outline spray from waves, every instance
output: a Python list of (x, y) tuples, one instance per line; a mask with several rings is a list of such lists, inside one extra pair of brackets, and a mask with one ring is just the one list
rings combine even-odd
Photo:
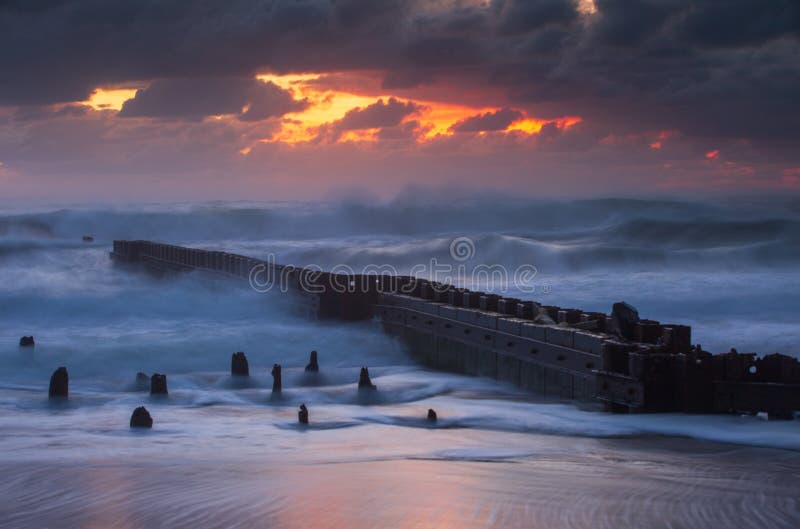
[(401, 267), (436, 254), (445, 257), (449, 237), (463, 235), (478, 238), (480, 261), (493, 263), (532, 262), (568, 270), (587, 270), (614, 267), (641, 268), (666, 267), (720, 269), (794, 266), (800, 257), (800, 217), (795, 202), (783, 200), (764, 203), (711, 203), (609, 199), (574, 201), (528, 201), (496, 198), (437, 204), (401, 199), (385, 204), (346, 202), (332, 204), (238, 203), (214, 203), (152, 206), (123, 209), (76, 208), (0, 216), (0, 256), (51, 246), (79, 246), (81, 235), (92, 234), (100, 245), (116, 238), (144, 239), (279, 252), (284, 259), (300, 264), (387, 262)]
[[(40, 389), (56, 366), (67, 365), (73, 378), (109, 391), (126, 387), (137, 371), (166, 372), (175, 375), (201, 372), (218, 373), (228, 370), (231, 352), (246, 351), (259, 374), (268, 378), (268, 368), (276, 361), (288, 367), (305, 365), (310, 350), (320, 350), (325, 367), (330, 368), (360, 365), (367, 356), (374, 366), (406, 362), (404, 354), (393, 340), (362, 325), (341, 326), (309, 323), (292, 297), (275, 293), (259, 294), (244, 284), (196, 272), (169, 278), (159, 278), (134, 270), (121, 270), (109, 260), (106, 249), (85, 247), (79, 250), (52, 249), (39, 255), (22, 255), (0, 265), (5, 280), (0, 287), (0, 359), (6, 372), (5, 383), (25, 388)], [(37, 345), (33, 350), (17, 349), (17, 342), (22, 334), (36, 335)], [(99, 385), (93, 380), (108, 380), (107, 387)], [(357, 372), (349, 376), (356, 381)]]
[[(401, 274), (432, 262), (455, 264), (449, 249), (455, 237), (468, 237), (474, 243), (475, 255), (465, 266), (500, 265), (512, 272), (521, 266), (534, 265), (539, 273), (534, 279), (535, 293), (511, 291), (513, 295), (559, 305), (606, 311), (619, 298), (633, 303), (648, 317), (693, 325), (699, 342), (717, 352), (733, 347), (760, 352), (796, 353), (797, 329), (791, 316), (796, 312), (798, 283), (795, 272), (800, 256), (800, 202), (794, 199), (704, 203), (698, 202), (613, 199), (572, 201), (538, 201), (491, 197), (447, 201), (408, 195), (387, 203), (345, 202), (320, 204), (248, 203), (157, 204), (122, 208), (76, 207), (0, 215), (0, 269), (6, 282), (0, 284), (0, 314), (12, 319), (37, 314), (38, 319), (103, 312), (102, 306), (127, 288), (130, 274), (110, 274), (107, 253), (112, 239), (146, 239), (224, 250), (265, 258), (272, 253), (279, 263), (321, 266), (324, 270), (345, 264), (357, 272), (370, 265), (388, 265)], [(453, 282), (483, 290), (496, 290), (494, 285), (454, 277)], [(86, 234), (96, 237), (91, 244), (80, 240)], [(178, 314), (184, 307), (163, 307)], [(191, 295), (175, 294), (176, 299), (191, 299)], [(779, 325), (780, 332), (761, 332)], [(194, 301), (192, 306), (203, 307), (203, 301)]]

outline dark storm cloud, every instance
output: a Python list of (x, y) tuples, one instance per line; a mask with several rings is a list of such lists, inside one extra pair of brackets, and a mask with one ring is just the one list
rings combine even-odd
[(784, 35), (792, 35), (796, 36), (800, 34), (800, 3), (795, 0), (740, 0), (729, 2), (703, 2), (687, 13), (683, 26), (685, 35), (696, 43), (713, 46), (737, 46), (748, 43), (757, 43)]
[(424, 84), (431, 84), (434, 80), (434, 76), (432, 71), (419, 69), (407, 68), (409, 69), (398, 69), (388, 72), (382, 81), (382, 88), (387, 89), (401, 89), (414, 88)]
[(670, 15), (675, 13), (674, 6), (668, 2), (648, 1), (606, 0), (597, 0), (596, 5), (603, 15), (594, 29), (598, 41), (616, 46), (633, 46), (638, 44), (660, 29)]
[(483, 48), (473, 39), (466, 37), (427, 37), (415, 41), (405, 49), (405, 56), (415, 67), (426, 68), (442, 68), (447, 69), (455, 67), (474, 65), (486, 59)]
[(287, 113), (302, 110), (308, 106), (307, 102), (295, 100), (289, 92), (269, 82), (265, 83), (251, 78), (193, 78), (156, 80), (148, 87), (137, 91), (135, 97), (125, 102), (120, 112), (121, 117), (147, 117), (200, 119), (206, 116), (238, 114), (243, 121), (251, 121), (281, 116)]
[(697, 1), (675, 0), (595, 0), (602, 17), (596, 28), (598, 36), (609, 42), (620, 45), (630, 45), (660, 34), (700, 46), (729, 46), (734, 47), (762, 43), (775, 38), (800, 32), (800, 4), (794, 0), (711, 0)]
[(510, 124), (522, 118), (523, 114), (519, 110), (511, 109), (502, 109), (494, 112), (488, 112), (470, 117), (455, 124), (450, 128), (455, 132), (499, 131), (507, 129)]
[[(136, 2), (104, 0), (20, 1), (0, 2), (0, 106), (82, 101), (98, 86), (135, 81), (182, 82), (191, 77), (217, 78), (248, 77), (260, 70), (329, 72), (353, 69), (382, 71), (386, 89), (407, 89), (449, 78), (477, 91), (488, 85), (504, 89), (512, 100), (548, 115), (570, 114), (605, 122), (614, 130), (679, 128), (688, 134), (800, 138), (800, 60), (800, 1), (786, 0), (595, 0), (597, 13), (588, 17), (579, 13), (577, 0), (498, 0), (491, 3), (345, 0), (140, 0)], [(206, 89), (169, 109), (168, 95), (179, 96), (161, 86), (147, 96), (149, 103), (131, 102), (122, 115), (199, 115), (214, 107), (233, 109), (243, 97), (219, 92), (220, 102), (201, 101)], [(263, 101), (251, 100), (251, 120), (275, 114), (271, 97), (265, 96)]]
[(502, 32), (512, 34), (526, 33), (552, 23), (568, 24), (578, 17), (573, 0), (542, 0), (538, 1), (522, 0), (500, 0), (494, 2), (495, 8), (499, 13), (499, 26)]
[(338, 26), (342, 29), (347, 30), (385, 31), (394, 25), (407, 14), (407, 8), (413, 4), (403, 0), (336, 0), (332, 2), (333, 17)]

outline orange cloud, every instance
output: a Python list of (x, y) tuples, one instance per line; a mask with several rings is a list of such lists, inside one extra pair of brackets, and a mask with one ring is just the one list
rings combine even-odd
[[(413, 129), (415, 141), (419, 143), (442, 137), (452, 136), (455, 132), (454, 126), (477, 116), (502, 112), (503, 108), (499, 106), (486, 106), (476, 107), (433, 100), (402, 98), (381, 90), (373, 94), (355, 93), (349, 91), (340, 76), (336, 89), (323, 82), (323, 74), (303, 73), (286, 75), (264, 74), (258, 76), (259, 80), (271, 82), (288, 91), (298, 100), (304, 99), (310, 102), (309, 107), (302, 111), (287, 114), (279, 131), (260, 141), (293, 144), (318, 141), (325, 131), (348, 116), (373, 106), (381, 100), (393, 100), (416, 107), (416, 111), (399, 122), (397, 126)], [(563, 130), (581, 122), (581, 117), (568, 116), (551, 119), (538, 119), (518, 110), (514, 117), (502, 128), (492, 131), (496, 133), (538, 134), (544, 126), (551, 123)], [(353, 129), (336, 136), (333, 142), (373, 142), (393, 134), (381, 134), (384, 129), (372, 127), (361, 129)]]
[[(550, 119), (541, 119), (517, 109), (509, 109), (500, 105), (474, 105), (479, 98), (472, 98), (467, 102), (450, 102), (443, 100), (441, 93), (425, 92), (418, 98), (406, 91), (402, 97), (383, 89), (379, 83), (373, 83), (368, 72), (342, 72), (334, 74), (322, 74), (309, 72), (281, 75), (268, 73), (257, 75), (260, 81), (273, 84), (290, 93), (295, 100), (309, 102), (306, 107), (284, 115), (279, 123), (279, 127), (268, 137), (250, 141), (239, 149), (240, 154), (246, 156), (258, 142), (296, 144), (322, 141), (331, 142), (375, 142), (386, 139), (410, 141), (422, 143), (464, 132), (481, 135), (492, 134), (538, 135), (546, 125), (553, 125), (559, 129), (567, 129), (582, 121), (578, 116), (567, 116)], [(414, 111), (388, 126), (348, 127), (336, 134), (330, 134), (331, 129), (348, 118), (362, 114), (365, 110), (372, 109), (383, 101), (413, 107)], [(132, 87), (98, 87), (83, 104), (98, 110), (120, 111), (125, 103), (135, 97), (138, 89), (147, 85)], [(505, 113), (509, 117), (499, 125), (480, 127), (481, 120)], [(226, 120), (226, 115), (205, 118), (211, 120)]]
[(587, 16), (595, 14), (597, 12), (597, 8), (594, 0), (578, 0), (577, 4), (577, 8), (580, 13)]
[(543, 127), (548, 124), (554, 124), (560, 129), (567, 129), (583, 121), (580, 117), (570, 116), (551, 120), (527, 118), (520, 120), (511, 124), (505, 132), (518, 131), (530, 134), (536, 134), (540, 133)]
[(96, 88), (87, 100), (81, 103), (97, 110), (112, 110), (119, 111), (124, 103), (126, 101), (133, 98), (136, 94), (137, 88)]
[(719, 158), (719, 154), (720, 154), (719, 150), (713, 150), (706, 153), (705, 154), (705, 158), (711, 160), (715, 160)]

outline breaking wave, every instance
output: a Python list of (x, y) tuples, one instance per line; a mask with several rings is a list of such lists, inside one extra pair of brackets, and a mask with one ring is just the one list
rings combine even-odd
[(287, 259), (318, 264), (373, 262), (379, 258), (398, 261), (401, 266), (437, 255), (446, 256), (450, 239), (457, 235), (475, 237), (480, 261), (504, 264), (516, 260), (580, 271), (622, 266), (632, 270), (657, 267), (728, 270), (750, 267), (794, 267), (800, 257), (800, 216), (796, 202), (786, 200), (761, 203), (718, 202), (714, 203), (609, 199), (555, 202), (496, 199), (437, 204), (404, 200), (375, 205), (359, 203), (318, 204), (250, 203), (214, 203), (118, 208), (59, 209), (0, 217), (0, 252), (35, 250), (43, 246), (78, 245), (80, 237), (90, 233), (100, 245), (115, 239), (147, 239), (179, 243), (204, 243), (279, 252)]

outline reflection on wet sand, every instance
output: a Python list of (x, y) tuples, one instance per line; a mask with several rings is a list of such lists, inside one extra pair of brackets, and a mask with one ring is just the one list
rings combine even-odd
[[(244, 461), (230, 454), (197, 458), (174, 457), (169, 460), (112, 457), (93, 460), (86, 464), (4, 464), (1, 507), (8, 527), (201, 527), (352, 528), (359, 527), (444, 528), (486, 527), (551, 529), (556, 528), (616, 529), (651, 527), (683, 527), (794, 528), (800, 523), (798, 504), (800, 481), (786, 479), (800, 471), (800, 454), (772, 449), (739, 448), (695, 441), (658, 438), (599, 440), (538, 436), (530, 441), (532, 455), (499, 457), (477, 447), (442, 451), (438, 456), (356, 459), (361, 447), (341, 447), (341, 454), (330, 454), (326, 463), (322, 455), (329, 448), (298, 432), (283, 434), (297, 436), (296, 448)], [(412, 442), (412, 436), (400, 433), (398, 443)], [(303, 461), (304, 448), (314, 461)], [(452, 431), (438, 440), (455, 439)]]

